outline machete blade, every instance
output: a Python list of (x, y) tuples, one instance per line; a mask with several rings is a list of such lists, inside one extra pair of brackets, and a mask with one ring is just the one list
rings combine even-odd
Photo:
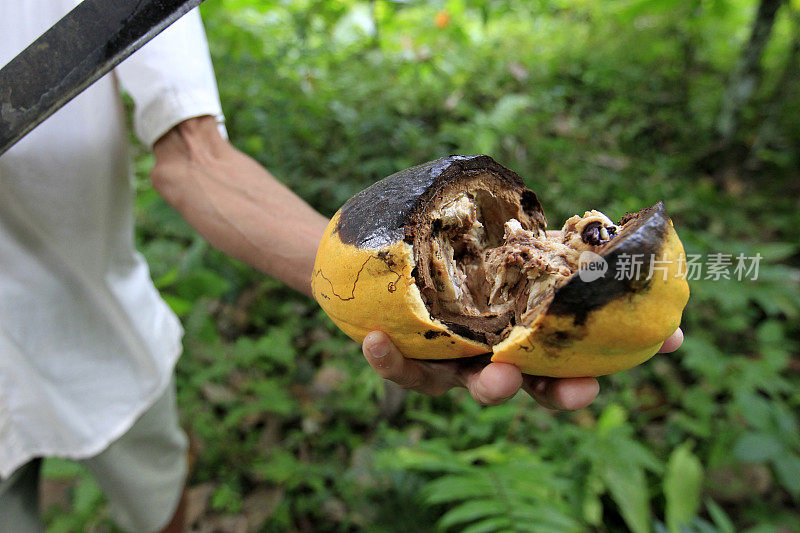
[(0, 156), (27, 133), (185, 13), (200, 4), (204, 0), (84, 0), (0, 70)]

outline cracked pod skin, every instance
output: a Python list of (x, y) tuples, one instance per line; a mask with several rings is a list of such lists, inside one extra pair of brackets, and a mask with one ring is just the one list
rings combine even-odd
[[(613, 239), (601, 254), (609, 265), (605, 277), (586, 283), (577, 274), (556, 291), (547, 312), (539, 316), (529, 326), (515, 326), (507, 338), (493, 347), (494, 355), (491, 361), (513, 363), (528, 373), (554, 377), (576, 377), (605, 375), (627, 369), (642, 363), (655, 355), (662, 344), (680, 325), (682, 312), (689, 298), (689, 285), (679, 269), (684, 259), (684, 249), (661, 202), (645, 211), (636, 228), (623, 240), (615, 244)], [(640, 279), (624, 276), (618, 281), (615, 274), (630, 264), (630, 260), (639, 254), (644, 258), (656, 257), (651, 279), (647, 279), (650, 268), (649, 261), (642, 262)]]
[[(612, 240), (598, 251), (610, 266), (604, 278), (585, 283), (576, 274), (556, 288), (547, 306), (529, 323), (510, 326), (504, 339), (492, 346), (462, 322), (432, 315), (418, 286), (414, 244), (425, 214), (448, 187), (461, 186), (468, 188), (476, 177), (491, 176), (492, 189), (520, 198), (518, 215), (543, 228), (547, 225), (540, 204), (517, 175), (486, 156), (450, 156), (400, 171), (355, 195), (332, 218), (319, 245), (312, 279), (312, 291), (318, 303), (343, 332), (360, 343), (371, 330), (383, 330), (406, 357), (422, 359), (452, 359), (494, 352), (492, 361), (512, 363), (528, 374), (556, 377), (598, 376), (630, 368), (649, 359), (680, 324), (681, 315), (689, 295), (688, 283), (678, 270), (684, 250), (661, 203), (637, 213), (625, 235)], [(648, 280), (649, 263), (645, 260), (638, 279), (616, 279), (615, 271), (634, 254), (659, 260)]]

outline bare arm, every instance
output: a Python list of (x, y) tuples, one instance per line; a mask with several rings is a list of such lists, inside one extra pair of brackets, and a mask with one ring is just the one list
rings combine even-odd
[(254, 160), (236, 149), (220, 135), (214, 119), (207, 116), (187, 120), (176, 126), (155, 143), (156, 164), (152, 172), (153, 186), (192, 226), (216, 248), (282, 281), (306, 295), (310, 295), (310, 281), (316, 250), (328, 220), (313, 209)]

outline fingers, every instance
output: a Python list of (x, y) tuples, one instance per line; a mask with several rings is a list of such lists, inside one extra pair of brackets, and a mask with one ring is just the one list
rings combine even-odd
[(441, 394), (459, 384), (454, 372), (443, 372), (433, 373), (423, 362), (405, 358), (393, 344), (385, 333), (378, 331), (373, 331), (363, 340), (362, 349), (365, 357), (372, 368), (382, 377), (394, 382), (404, 388), (432, 395)]
[(599, 393), (599, 382), (594, 378), (565, 378), (559, 379), (534, 376), (524, 376), (523, 389), (531, 395), (538, 403), (547, 408), (559, 410), (575, 410), (583, 408), (592, 403)]
[(464, 384), (474, 399), (483, 405), (499, 405), (514, 396), (522, 386), (523, 380), (520, 370), (514, 365), (503, 363), (490, 363), (481, 369), (467, 372), (464, 376)]
[[(599, 393), (599, 382), (594, 378), (570, 378), (560, 379), (532, 376), (525, 376), (523, 387), (538, 403), (547, 408), (561, 410), (575, 410), (583, 408), (592, 403)], [(678, 328), (663, 344), (658, 353), (668, 353), (673, 352), (681, 346), (684, 338), (682, 330)]]
[(486, 365), (461, 365), (456, 361), (422, 361), (405, 358), (384, 332), (373, 331), (364, 339), (362, 347), (365, 357), (374, 370), (382, 377), (396, 383), (404, 388), (431, 395), (441, 394), (454, 387), (463, 386), (467, 388), (474, 399), (483, 405), (497, 405), (514, 396), (519, 390), (522, 384), (522, 375), (519, 369), (513, 365), (502, 363), (493, 363)]
[(384, 332), (372, 331), (364, 340), (362, 347), (364, 355), (371, 367), (382, 377), (396, 383), (404, 388), (431, 395), (439, 395), (456, 386), (465, 386), (476, 401), (485, 405), (498, 405), (513, 397), (522, 387), (542, 405), (548, 408), (562, 410), (575, 410), (589, 405), (599, 393), (599, 384), (595, 378), (576, 378), (560, 379), (529, 376), (524, 376), (516, 366), (504, 363), (491, 363), (481, 367), (460, 365), (454, 361), (431, 362), (406, 359)]
[(684, 336), (682, 331), (679, 327), (663, 344), (661, 348), (659, 349), (659, 353), (669, 353), (673, 352), (679, 348), (684, 340)]

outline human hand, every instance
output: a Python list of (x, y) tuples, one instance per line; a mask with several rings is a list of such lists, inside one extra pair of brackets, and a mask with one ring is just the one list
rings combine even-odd
[[(467, 362), (456, 360), (418, 360), (405, 358), (391, 342), (388, 336), (380, 331), (373, 331), (364, 339), (362, 350), (369, 364), (382, 377), (394, 382), (404, 388), (434, 396), (440, 395), (455, 387), (466, 387), (476, 401), (485, 405), (498, 405), (513, 397), (521, 388), (541, 405), (549, 409), (574, 410), (588, 406), (599, 394), (599, 384), (596, 378), (553, 378), (523, 375), (516, 366), (505, 363), (476, 363), (474, 358), (469, 358)], [(679, 328), (663, 344), (658, 353), (668, 353), (677, 350), (683, 340), (683, 333)]]

